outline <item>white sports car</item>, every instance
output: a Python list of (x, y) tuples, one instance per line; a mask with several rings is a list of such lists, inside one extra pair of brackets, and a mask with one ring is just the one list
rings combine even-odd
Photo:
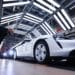
[(31, 57), (34, 58), (37, 62), (41, 63), (45, 62), (49, 60), (49, 58), (57, 58), (55, 57), (60, 58), (58, 57), (65, 58), (69, 57), (73, 56), (71, 57), (75, 56), (75, 39), (69, 39), (65, 37), (55, 37), (51, 35), (42, 35), (44, 36), (39, 36), (38, 38), (26, 40), (22, 42), (18, 45), (17, 45), (11, 49), (14, 49), (15, 50), (14, 57), (15, 58), (20, 57), (24, 57), (22, 58), (29, 56), (27, 57)]

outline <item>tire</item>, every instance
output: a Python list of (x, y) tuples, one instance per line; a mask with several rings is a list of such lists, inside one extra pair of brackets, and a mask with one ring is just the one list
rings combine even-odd
[(75, 50), (71, 52), (68, 59), (68, 62), (72, 64), (75, 63)]
[(47, 63), (49, 60), (49, 49), (47, 43), (44, 41), (39, 41), (35, 44), (34, 49), (34, 58), (36, 62), (42, 64), (43, 63)]

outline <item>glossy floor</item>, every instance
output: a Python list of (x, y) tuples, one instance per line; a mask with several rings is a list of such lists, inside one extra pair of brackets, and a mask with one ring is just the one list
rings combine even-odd
[(48, 66), (44, 65), (37, 64), (33, 63), (29, 63), (25, 62), (17, 61), (10, 60), (0, 59), (0, 75), (75, 75), (75, 71), (72, 71), (58, 68)]

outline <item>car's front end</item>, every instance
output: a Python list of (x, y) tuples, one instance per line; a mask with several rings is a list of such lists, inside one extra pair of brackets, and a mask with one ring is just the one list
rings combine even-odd
[(13, 48), (12, 50), (10, 50), (2, 52), (2, 57), (5, 58), (10, 58), (14, 59), (16, 54), (16, 52)]

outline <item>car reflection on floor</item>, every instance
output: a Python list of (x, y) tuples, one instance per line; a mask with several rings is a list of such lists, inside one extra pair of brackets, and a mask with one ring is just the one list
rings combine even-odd
[(62, 75), (75, 75), (75, 66), (70, 66), (72, 65), (68, 66), (68, 63), (66, 67), (66, 62), (59, 62), (59, 64), (57, 63), (52, 63), (45, 65), (44, 63), (43, 65), (35, 63), (36, 62), (28, 61), (19, 61), (15, 60), (17, 61), (13, 60), (9, 60), (7, 59), (5, 60), (6, 59), (1, 59), (0, 62), (0, 75), (59, 75), (57, 74)]

